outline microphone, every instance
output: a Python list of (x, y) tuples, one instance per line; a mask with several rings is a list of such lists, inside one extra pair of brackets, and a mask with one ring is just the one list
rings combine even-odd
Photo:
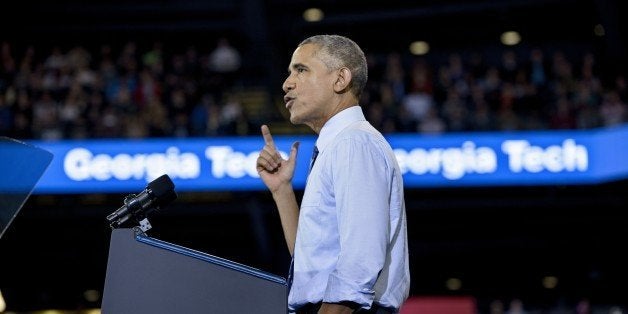
[(176, 199), (177, 195), (174, 189), (174, 184), (167, 174), (165, 174), (150, 182), (142, 192), (137, 195), (133, 194), (127, 196), (124, 200), (124, 205), (117, 210), (106, 217), (112, 228), (117, 228), (132, 218), (136, 218), (136, 216), (144, 217), (153, 210), (157, 210), (167, 205)]

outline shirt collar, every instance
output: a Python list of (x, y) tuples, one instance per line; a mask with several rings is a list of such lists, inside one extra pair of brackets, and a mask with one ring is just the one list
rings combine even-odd
[(358, 121), (364, 121), (366, 120), (361, 107), (357, 105), (345, 109), (332, 116), (323, 126), (316, 141), (316, 146), (321, 153), (325, 148), (333, 139), (339, 133), (346, 127), (351, 124)]

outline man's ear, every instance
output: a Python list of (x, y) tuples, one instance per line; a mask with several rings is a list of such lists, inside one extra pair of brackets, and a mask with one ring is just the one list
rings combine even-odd
[(337, 78), (334, 84), (334, 91), (338, 93), (342, 92), (346, 90), (350, 87), (352, 80), (352, 75), (351, 71), (347, 68), (343, 67), (338, 70)]

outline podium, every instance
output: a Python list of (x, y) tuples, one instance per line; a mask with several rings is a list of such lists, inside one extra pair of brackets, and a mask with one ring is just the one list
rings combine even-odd
[(287, 313), (287, 284), (284, 278), (241, 264), (147, 236), (139, 227), (113, 229), (112, 231), (102, 304), (102, 314), (129, 314), (192, 313), (233, 314), (244, 313), (268, 314)]

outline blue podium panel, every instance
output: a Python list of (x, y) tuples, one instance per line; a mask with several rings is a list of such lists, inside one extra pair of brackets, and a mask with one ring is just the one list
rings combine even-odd
[(52, 160), (53, 156), (52, 153), (32, 145), (28, 144), (6, 137), (0, 137), (0, 239), (18, 213)]
[(287, 313), (287, 284), (284, 278), (241, 264), (149, 237), (139, 231), (126, 229), (113, 229), (103, 297), (102, 312), (106, 314), (143, 314), (200, 313), (225, 314), (250, 313), (268, 314)]

